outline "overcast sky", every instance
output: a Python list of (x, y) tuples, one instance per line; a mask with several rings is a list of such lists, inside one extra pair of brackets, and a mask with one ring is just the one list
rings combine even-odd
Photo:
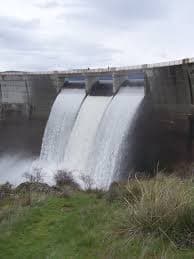
[(79, 68), (117, 66), (122, 66), (157, 62), (194, 56), (194, 0), (76, 0), (7, 0), (0, 3), (0, 71), (9, 70), (49, 70)]

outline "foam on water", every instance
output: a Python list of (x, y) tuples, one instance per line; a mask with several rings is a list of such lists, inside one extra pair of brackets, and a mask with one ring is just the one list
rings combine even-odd
[(28, 157), (23, 154), (19, 154), (15, 155), (11, 154), (4, 154), (0, 159), (0, 184), (2, 184), (6, 182), (7, 181), (14, 185), (17, 185), (24, 181), (24, 173), (29, 172), (32, 162), (35, 159), (32, 157)]
[(105, 113), (104, 117), (99, 126), (94, 144), (93, 145), (93, 149), (89, 157), (87, 167), (87, 171), (90, 177), (93, 184), (93, 188), (107, 189), (113, 181), (118, 180), (120, 172), (121, 166), (121, 162), (124, 155), (125, 149), (125, 145), (129, 144), (127, 140), (128, 133), (135, 113), (143, 97), (143, 89), (139, 88), (135, 88), (125, 87), (126, 88), (121, 88), (119, 92), (113, 99)]
[(88, 96), (85, 100), (81, 108), (73, 129), (69, 140), (65, 154), (63, 168), (67, 171), (72, 172), (74, 178), (77, 182), (83, 186), (83, 182), (79, 179), (88, 172), (86, 170), (86, 166), (89, 155), (96, 136), (99, 124), (108, 105), (112, 98), (113, 97), (92, 96)]

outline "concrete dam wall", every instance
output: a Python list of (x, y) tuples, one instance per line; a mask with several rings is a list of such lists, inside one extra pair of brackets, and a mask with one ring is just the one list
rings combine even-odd
[(162, 157), (164, 160), (177, 161), (181, 161), (181, 159), (193, 160), (193, 137), (194, 133), (193, 128), (193, 120), (194, 112), (193, 108), (194, 84), (194, 65), (192, 60), (182, 60), (182, 62), (178, 62), (178, 64), (172, 64), (169, 66), (163, 66), (150, 68), (146, 69), (145, 74), (146, 98), (151, 107), (153, 116), (155, 121), (158, 134), (153, 132), (151, 128), (153, 138), (159, 134), (158, 142), (154, 141), (161, 147), (158, 153), (158, 158)]
[[(120, 92), (120, 89), (127, 87), (137, 87), (144, 88), (144, 98), (133, 121), (133, 124), (127, 138), (130, 143), (125, 150), (123, 174), (133, 168), (138, 171), (153, 170), (159, 162), (161, 166), (171, 165), (171, 164), (187, 160), (193, 160), (193, 118), (194, 112), (193, 108), (194, 96), (194, 61), (188, 59), (173, 62), (149, 65), (144, 65), (132, 67), (97, 69), (92, 69), (35, 73), (19, 72), (8, 72), (0, 73), (0, 155), (8, 153), (22, 152), (38, 156), (40, 153), (43, 135), (50, 112), (55, 99), (62, 89), (80, 89), (85, 90), (85, 96), (98, 96), (112, 98)], [(101, 133), (99, 139), (103, 138), (103, 134), (106, 130), (107, 125)], [(107, 134), (116, 133), (110, 128)], [(132, 100), (129, 98), (129, 105)], [(117, 112), (116, 107), (113, 112)]]
[(46, 121), (47, 121), (52, 104), (57, 94), (58, 89), (51, 77), (46, 75), (41, 76), (33, 75), (34, 76), (16, 75), (0, 75), (0, 138), (1, 146), (0, 151), (2, 152), (8, 149), (26, 149), (33, 153), (38, 153), (40, 149), (41, 141)]
[(21, 115), (25, 116), (29, 119), (38, 118), (47, 118), (49, 114), (50, 108), (53, 102), (53, 101), (57, 94), (57, 86), (54, 81), (52, 77), (45, 75), (30, 75), (26, 76), (18, 75), (0, 75), (0, 93), (1, 113), (1, 117), (6, 116), (6, 111), (10, 110), (14, 110), (21, 111)]

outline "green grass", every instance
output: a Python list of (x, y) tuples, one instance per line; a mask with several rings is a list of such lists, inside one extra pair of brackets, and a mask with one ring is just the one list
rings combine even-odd
[(81, 258), (155, 258), (194, 258), (194, 253), (192, 249), (182, 250), (178, 250), (169, 242), (158, 237), (154, 239), (151, 235), (141, 238), (135, 238), (131, 240), (120, 232), (120, 224), (119, 220), (120, 216), (126, 213), (126, 207), (121, 203), (117, 201), (113, 202), (107, 202), (105, 198), (98, 199), (98, 194), (86, 193), (75, 193), (72, 197), (66, 198), (61, 198), (52, 196), (45, 198), (33, 203), (31, 207), (15, 206), (13, 211), (13, 204), (9, 206), (5, 204), (0, 205), (0, 211), (4, 210), (0, 222), (0, 258), (4, 259), (9, 258), (28, 259), (26, 258), (46, 259)]
[(89, 258), (97, 256), (102, 242), (101, 238), (109, 228), (108, 227), (111, 221), (108, 214), (111, 212), (106, 210), (105, 202), (97, 199), (90, 195), (80, 194), (68, 199), (52, 197), (41, 203), (27, 210), (22, 208), (21, 210), (24, 210), (13, 223), (10, 223), (10, 219), (1, 224), (0, 231), (0, 258), (81, 258)]

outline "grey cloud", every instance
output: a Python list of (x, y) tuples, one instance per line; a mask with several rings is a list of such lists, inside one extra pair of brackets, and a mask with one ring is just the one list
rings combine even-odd
[[(36, 48), (36, 44), (33, 39), (33, 37), (31, 37), (24, 32), (15, 31), (5, 30), (0, 30), (0, 46), (1, 48), (19, 50), (24, 50), (28, 51), (29, 50), (35, 50)], [(38, 46), (37, 47), (38, 49)]]
[(96, 26), (103, 26), (102, 29), (107, 26), (116, 28), (121, 27), (125, 28), (129, 26), (129, 25), (133, 26), (139, 24), (143, 26), (146, 21), (158, 20), (167, 16), (169, 11), (169, 5), (167, 4), (167, 0), (111, 0), (107, 1), (103, 0), (94, 1), (88, 0), (81, 0), (81, 7), (80, 12), (72, 9), (71, 13), (67, 14), (62, 10), (61, 18), (67, 18), (72, 21), (76, 21), (85, 23), (90, 24)]
[(0, 16), (0, 30), (1, 28), (16, 29), (30, 29), (34, 28), (38, 26), (40, 22), (38, 19), (24, 20), (14, 17), (4, 16)]
[(56, 7), (65, 8), (75, 8), (83, 6), (83, 0), (74, 0), (74, 2), (73, 2), (70, 0), (48, 0), (43, 2), (41, 2), (43, 3), (39, 2), (34, 5), (39, 8), (45, 9), (58, 8)]
[[(52, 8), (56, 7), (67, 8), (69, 7), (74, 8), (80, 8), (83, 13), (79, 16), (87, 14), (83, 11), (89, 11), (91, 16), (96, 16), (97, 14), (101, 17), (106, 16), (110, 18), (111, 17), (115, 19), (119, 18), (123, 20), (124, 19), (128, 20), (135, 19), (153, 19), (159, 18), (166, 13), (168, 5), (168, 1), (166, 0), (111, 0), (105, 1), (107, 0), (74, 0), (72, 3), (72, 0), (49, 0), (37, 3), (36, 6), (43, 8)], [(72, 10), (72, 13), (77, 13), (77, 10)]]
[(0, 48), (20, 50), (19, 49), (25, 50), (34, 49), (36, 48), (36, 43), (34, 38), (35, 36), (36, 28), (37, 28), (39, 24), (39, 20), (36, 19), (32, 20), (23, 20), (13, 17), (5, 17), (1, 16), (0, 19)]
[[(62, 69), (97, 66), (119, 65), (125, 65), (135, 63), (146, 63), (154, 61), (159, 61), (160, 58), (175, 58), (186, 54), (191, 55), (193, 53), (191, 34), (193, 23), (194, 22), (192, 12), (193, 2), (190, 1), (190, 7), (180, 1), (153, 0), (70, 0), (31, 0), (29, 7), (29, 20), (12, 17), (0, 16), (0, 69), (3, 70), (35, 70)], [(36, 17), (40, 15), (41, 22), (37, 19), (30, 19), (30, 17)], [(49, 15), (53, 14), (52, 17), (47, 16), (47, 11)], [(51, 28), (56, 31), (52, 32)]]
[(35, 6), (39, 8), (47, 8), (45, 9), (50, 8), (54, 8), (60, 6), (59, 2), (54, 0), (50, 0), (52, 1), (47, 1), (43, 3), (36, 3)]
[(65, 52), (71, 53), (77, 55), (84, 53), (86, 55), (91, 56), (95, 53), (109, 53), (116, 50), (111, 50), (104, 48), (101, 44), (97, 43), (91, 43), (87, 41), (73, 37), (67, 36), (62, 34), (62, 36), (57, 38), (58, 39), (52, 38), (47, 38), (41, 37), (36, 32), (37, 25), (39, 24), (38, 22), (33, 20), (31, 21), (27, 21), (19, 20), (15, 18), (5, 17), (0, 17), (0, 47), (3, 48), (16, 50), (27, 51), (52, 51), (64, 53)]
[(21, 51), (14, 50), (0, 51), (1, 58), (0, 63), (0, 70), (7, 70), (5, 69), (14, 70), (34, 70), (32, 71), (41, 70), (63, 69), (81, 68), (85, 68), (94, 66), (99, 66), (102, 64), (109, 66), (112, 62), (112, 52), (97, 46), (87, 48), (88, 51), (81, 49), (74, 50), (76, 49), (66, 50), (45, 49), (42, 51), (25, 51), (19, 50)]
[(111, 0), (107, 1), (101, 0), (95, 1), (83, 0), (83, 1), (88, 3), (88, 5), (92, 7), (94, 11), (95, 12), (101, 14), (105, 16), (114, 18), (115, 20), (119, 19), (123, 20), (152, 19), (160, 18), (165, 13), (167, 9), (165, 4), (165, 0), (118, 0)]
[(44, 70), (58, 68), (65, 69), (70, 68), (85, 67), (92, 66), (92, 64), (110, 64), (112, 59), (112, 53), (116, 53), (116, 49), (108, 49), (97, 42), (88, 42), (87, 39), (78, 39), (77, 37), (69, 36), (61, 34), (61, 36), (56, 38), (39, 36), (36, 32), (36, 27), (34, 23), (15, 20), (14, 19), (6, 23), (6, 19), (1, 18), (3, 26), (0, 25), (0, 56), (1, 54), (0, 66), (4, 67), (3, 69), (33, 70), (37, 70), (39, 69)]

